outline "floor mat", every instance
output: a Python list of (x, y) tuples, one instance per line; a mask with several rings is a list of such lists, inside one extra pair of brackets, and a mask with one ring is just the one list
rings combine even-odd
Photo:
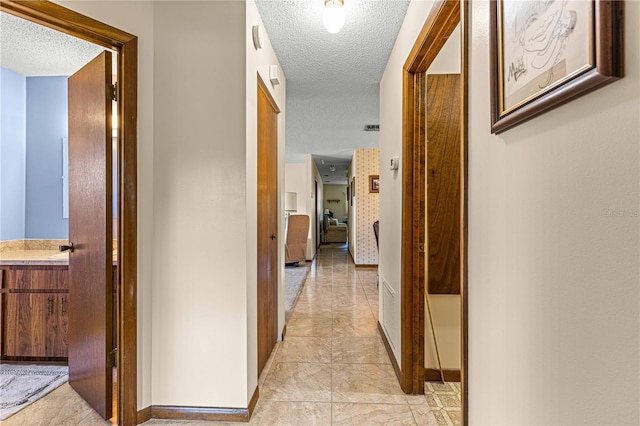
[(30, 365), (0, 364), (0, 420), (4, 420), (13, 414), (29, 405), (58, 387), (68, 381), (68, 366)]
[(310, 270), (311, 263), (307, 264), (301, 264), (297, 267), (293, 266), (285, 266), (285, 321), (286, 322), (296, 302), (301, 289)]

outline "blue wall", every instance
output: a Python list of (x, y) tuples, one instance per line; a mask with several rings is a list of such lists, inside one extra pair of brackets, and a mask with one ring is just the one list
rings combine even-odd
[(68, 219), (63, 219), (62, 194), (63, 173), (62, 166), (62, 137), (68, 137), (67, 77), (27, 77), (26, 82), (26, 178), (25, 238), (32, 238), (68, 239)]
[(5, 68), (0, 68), (0, 241), (25, 238), (25, 167), (26, 145), (26, 78)]

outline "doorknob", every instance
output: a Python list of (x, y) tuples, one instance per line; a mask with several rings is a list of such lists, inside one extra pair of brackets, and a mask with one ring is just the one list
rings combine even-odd
[(69, 243), (69, 245), (59, 245), (58, 249), (61, 252), (67, 251), (72, 252), (74, 251), (74, 245), (73, 243)]
[(272, 234), (270, 237), (271, 240), (275, 240), (276, 239), (276, 235)]

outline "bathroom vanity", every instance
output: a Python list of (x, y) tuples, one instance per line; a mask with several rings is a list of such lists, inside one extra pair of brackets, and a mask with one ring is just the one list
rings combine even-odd
[(68, 352), (67, 344), (68, 322), (68, 313), (67, 309), (69, 297), (68, 284), (68, 265), (0, 265), (0, 273), (2, 297), (2, 360), (35, 360), (66, 361)]
[[(11, 361), (63, 362), (68, 361), (69, 296), (69, 266), (68, 253), (59, 253), (56, 246), (68, 243), (65, 241), (52, 240), (39, 246), (27, 240), (26, 246), (7, 247), (0, 243), (0, 316), (2, 320), (0, 331), (0, 360)], [(114, 311), (116, 311), (116, 257), (114, 251), (113, 292)], [(114, 328), (116, 316), (114, 312)]]

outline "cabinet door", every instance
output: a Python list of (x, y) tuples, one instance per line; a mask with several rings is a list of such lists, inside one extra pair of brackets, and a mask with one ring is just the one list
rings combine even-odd
[(5, 338), (5, 356), (14, 357), (68, 357), (67, 343), (68, 323), (67, 305), (68, 301), (68, 294), (40, 293), (10, 293), (6, 295), (4, 334)]
[(68, 331), (68, 303), (69, 295), (65, 293), (62, 294), (54, 294), (48, 295), (51, 299), (53, 307), (50, 313), (47, 314), (47, 334), (45, 350), (48, 357), (68, 357), (67, 337)]
[(54, 310), (52, 295), (45, 293), (10, 293), (5, 295), (6, 299), (5, 322), (5, 356), (26, 357), (46, 356), (47, 315), (51, 316)]

